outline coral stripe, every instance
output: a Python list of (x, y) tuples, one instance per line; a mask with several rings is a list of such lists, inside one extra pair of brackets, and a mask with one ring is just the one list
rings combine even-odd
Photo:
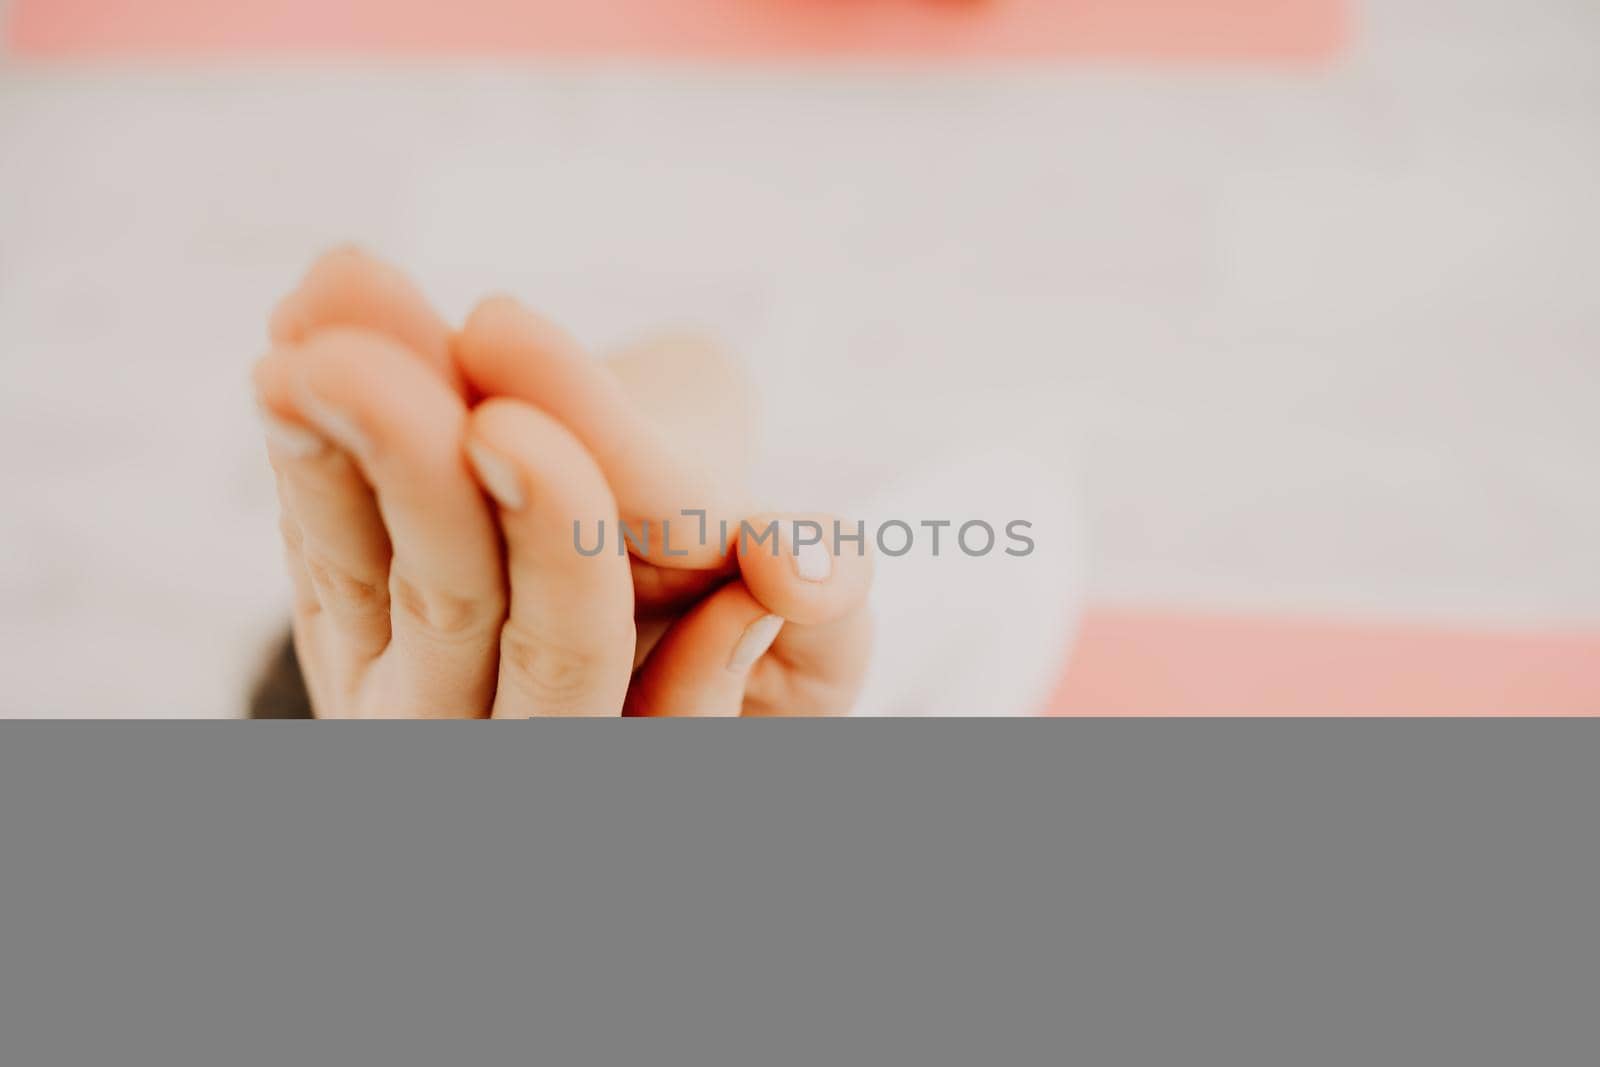
[(1049, 704), (1048, 713), (1062, 715), (1204, 715), (1385, 716), (1600, 715), (1600, 629), (1539, 632), (1494, 631), (1423, 626), (1101, 608), (1088, 615), (1064, 682)]
[(1317, 59), (1335, 52), (1346, 35), (1346, 0), (603, 0), (197, 0), (15, 0), (9, 40), (18, 53), (36, 56), (348, 51), (421, 54), (500, 54), (744, 58), (848, 54), (1019, 59), (1082, 56), (1124, 56), (1151, 59)]

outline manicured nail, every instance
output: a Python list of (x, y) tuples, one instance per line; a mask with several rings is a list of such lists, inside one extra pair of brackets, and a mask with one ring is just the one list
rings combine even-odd
[(796, 572), (801, 579), (810, 582), (826, 582), (831, 576), (833, 567), (832, 558), (826, 547), (820, 543), (798, 545), (795, 550), (794, 560)]
[(326, 441), (313, 430), (281, 419), (264, 408), (260, 408), (259, 415), (270, 447), (292, 458), (309, 458), (322, 452), (326, 447)]
[(303, 386), (297, 390), (296, 397), (301, 413), (324, 434), (352, 454), (361, 456), (370, 455), (370, 444), (354, 420), (344, 412), (312, 393), (309, 388)]
[(773, 645), (785, 621), (781, 616), (769, 614), (758, 619), (747, 627), (737, 643), (727, 664), (727, 669), (734, 673), (744, 673)]
[(503, 508), (513, 511), (519, 510), (526, 504), (520, 478), (515, 469), (508, 461), (474, 441), (469, 441), (465, 449), (482, 485)]

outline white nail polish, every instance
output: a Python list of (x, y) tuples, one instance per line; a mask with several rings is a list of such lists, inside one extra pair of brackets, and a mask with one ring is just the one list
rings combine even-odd
[(370, 444), (355, 422), (344, 412), (329, 404), (306, 388), (302, 387), (296, 393), (297, 402), (302, 414), (324, 434), (352, 454), (361, 456), (370, 455)]
[(325, 449), (326, 441), (313, 430), (279, 418), (263, 408), (258, 411), (270, 447), (292, 458), (307, 458), (317, 455)]
[(727, 664), (727, 669), (734, 673), (745, 673), (773, 645), (784, 623), (783, 617), (768, 614), (750, 624), (741, 636), (732, 653)]
[(811, 582), (825, 582), (831, 577), (833, 566), (832, 558), (826, 547), (820, 543), (797, 546), (794, 557), (795, 569), (800, 579)]
[(499, 504), (507, 510), (515, 511), (524, 507), (525, 499), (520, 479), (516, 471), (507, 460), (473, 441), (469, 441), (465, 449), (482, 485)]

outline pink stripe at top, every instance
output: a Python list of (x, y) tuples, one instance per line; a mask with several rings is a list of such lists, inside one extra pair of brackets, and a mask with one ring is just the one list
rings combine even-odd
[(223, 53), (335, 51), (392, 53), (739, 58), (863, 55), (1010, 59), (1115, 56), (1155, 60), (1311, 60), (1332, 55), (1346, 36), (1346, 0), (476, 0), (82, 0), (15, 0), (8, 40), (17, 53), (36, 56), (186, 55)]

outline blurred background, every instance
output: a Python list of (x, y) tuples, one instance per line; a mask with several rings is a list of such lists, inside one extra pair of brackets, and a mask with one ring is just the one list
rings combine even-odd
[(246, 384), (270, 306), (323, 247), (355, 240), (407, 267), (453, 318), (487, 290), (512, 290), (601, 348), (663, 324), (712, 328), (746, 357), (764, 394), (770, 441), (761, 476), (797, 509), (867, 496), (912, 470), (1002, 442), (1051, 458), (1085, 520), (1084, 621), (1060, 637), (1059, 681), (1041, 712), (1600, 712), (1600, 3), (1581, 0), (626, 0), (608, 3), (328, 0), (0, 0), (0, 715), (230, 716), (285, 613), (272, 490)]

